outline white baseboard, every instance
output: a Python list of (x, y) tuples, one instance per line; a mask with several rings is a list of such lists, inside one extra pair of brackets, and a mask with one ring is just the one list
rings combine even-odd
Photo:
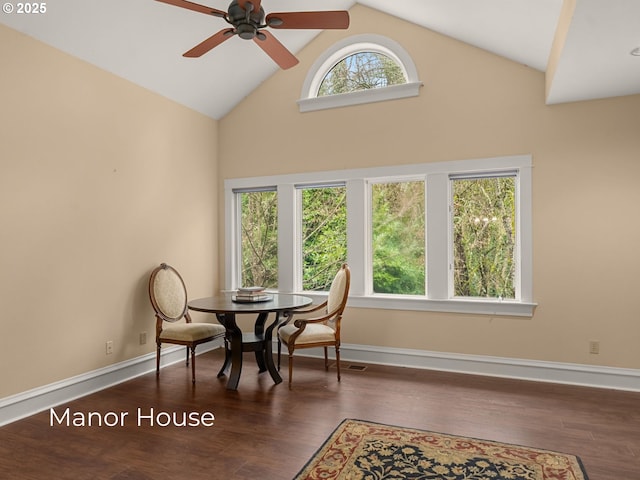
[[(525, 380), (640, 392), (640, 370), (632, 369), (520, 359), (439, 352), (350, 344), (341, 344), (341, 362), (357, 362), (462, 373)], [(323, 357), (322, 349), (299, 350), (296, 354), (318, 357)]]
[[(342, 344), (341, 349), (341, 358), (344, 363), (357, 362), (499, 377), (640, 392), (640, 370), (609, 367), (461, 354), (350, 344)], [(139, 357), (11, 396), (0, 399), (0, 426), (4, 425), (145, 374), (155, 370), (155, 352)], [(185, 360), (184, 347), (163, 348), (161, 363), (162, 367)], [(323, 356), (322, 349), (307, 349), (295, 354), (318, 357)], [(198, 347), (199, 354), (221, 347), (221, 343), (214, 342)]]
[[(156, 354), (154, 352), (139, 357), (102, 368), (14, 395), (0, 399), (0, 426), (4, 425), (104, 389), (154, 371), (156, 367)], [(185, 361), (185, 347), (177, 346), (163, 348), (161, 352), (161, 368), (174, 363)], [(201, 354), (221, 346), (221, 341), (215, 341), (198, 347), (197, 354)]]

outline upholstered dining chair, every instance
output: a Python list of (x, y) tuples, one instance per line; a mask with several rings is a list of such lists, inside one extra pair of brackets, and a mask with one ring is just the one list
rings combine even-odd
[(184, 281), (178, 272), (172, 267), (163, 263), (152, 271), (149, 281), (149, 297), (155, 313), (156, 321), (156, 372), (159, 376), (161, 347), (163, 343), (182, 345), (186, 345), (186, 365), (189, 365), (189, 354), (191, 354), (192, 382), (195, 383), (195, 354), (196, 346), (224, 336), (226, 331), (222, 325), (207, 323), (196, 323), (192, 322), (187, 305), (187, 292)]
[[(286, 320), (278, 329), (278, 369), (280, 368), (281, 352), (281, 345), (286, 344), (288, 351), (289, 389), (292, 385), (293, 363), (293, 354), (296, 349), (319, 347), (324, 347), (325, 370), (329, 370), (328, 351), (329, 346), (335, 346), (337, 377), (340, 382), (340, 333), (342, 316), (347, 302), (350, 285), (350, 267), (345, 263), (341, 267), (333, 279), (326, 302), (320, 304), (307, 309), (296, 310), (286, 313)], [(302, 315), (308, 315), (313, 313), (312, 317), (294, 318)]]

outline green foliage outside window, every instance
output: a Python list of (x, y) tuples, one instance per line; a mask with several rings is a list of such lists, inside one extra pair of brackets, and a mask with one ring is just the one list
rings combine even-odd
[[(452, 180), (453, 202), (453, 266), (454, 296), (515, 299), (516, 191), (516, 178), (511, 176), (480, 178), (456, 178)], [(425, 295), (426, 264), (425, 253), (425, 185), (423, 181), (377, 183), (372, 185), (372, 237), (373, 289), (375, 293), (410, 295)], [(309, 291), (327, 291), (339, 267), (347, 258), (347, 237), (346, 186), (335, 187), (307, 188), (302, 190), (301, 246), (302, 254), (302, 289)], [(275, 191), (240, 192), (241, 218), (242, 286), (257, 285), (277, 289), (278, 275), (277, 195)]]
[(373, 289), (375, 293), (418, 295), (425, 295), (425, 212), (424, 181), (414, 182), (382, 183), (372, 185)]
[(516, 232), (515, 177), (493, 177), (495, 178), (453, 179), (454, 279), (454, 295), (468, 297), (515, 298), (515, 264), (514, 257)]
[(258, 191), (240, 193), (241, 216), (242, 280), (242, 286), (253, 286), (257, 285), (272, 288), (277, 288), (278, 282), (278, 262), (277, 251), (278, 247), (277, 230), (277, 193), (273, 191)]
[(320, 86), (318, 93), (318, 97), (352, 92), (377, 88), (406, 83), (406, 79), (401, 68), (394, 60), (383, 54), (372, 52), (358, 52), (343, 59), (339, 62), (327, 73)]
[(310, 188), (302, 190), (302, 288), (306, 291), (328, 291), (336, 273), (347, 257), (346, 230), (347, 221), (346, 208), (346, 187), (326, 187), (322, 188)]

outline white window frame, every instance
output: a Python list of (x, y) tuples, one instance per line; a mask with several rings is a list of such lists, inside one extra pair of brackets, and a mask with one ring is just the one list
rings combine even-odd
[[(532, 316), (536, 305), (533, 300), (532, 223), (532, 159), (529, 154), (503, 157), (333, 171), (233, 179), (225, 180), (225, 288), (231, 290), (238, 287), (239, 252), (237, 238), (239, 219), (235, 191), (276, 186), (278, 194), (278, 238), (279, 292), (302, 293), (296, 290), (296, 285), (300, 285), (299, 246), (299, 204), (296, 193), (300, 186), (343, 183), (347, 186), (347, 259), (352, 271), (349, 305), (355, 307), (493, 315), (520, 316)], [(516, 214), (517, 228), (516, 271), (518, 290), (515, 299), (473, 298), (454, 297), (450, 285), (451, 272), (450, 263), (452, 245), (450, 219), (450, 175), (499, 173), (516, 172)], [(372, 294), (371, 251), (370, 182), (395, 181), (402, 179), (412, 180), (425, 179), (426, 197), (426, 244), (427, 294), (423, 296)], [(323, 298), (323, 293), (304, 291), (306, 295)]]
[[(297, 101), (300, 112), (306, 112), (410, 97), (417, 96), (423, 83), (419, 80), (417, 70), (413, 61), (405, 49), (398, 43), (382, 35), (363, 34), (349, 37), (337, 43), (328, 49), (317, 59), (308, 72), (301, 91), (301, 98)], [(325, 77), (334, 66), (346, 57), (361, 52), (373, 52), (382, 54), (394, 60), (401, 67), (407, 83), (329, 96), (317, 96), (320, 86)]]
[[(469, 179), (488, 178), (511, 177), (515, 178), (515, 199), (516, 209), (515, 216), (516, 226), (514, 251), (515, 265), (514, 279), (515, 295), (515, 299), (522, 299), (522, 284), (520, 276), (520, 247), (522, 239), (519, 223), (519, 210), (520, 196), (518, 191), (520, 182), (518, 181), (519, 173), (517, 170), (499, 170), (468, 174), (466, 173), (449, 175), (449, 221), (448, 225), (449, 241), (448, 269), (449, 273), (448, 282), (448, 291), (453, 295), (455, 282), (454, 261), (454, 251), (453, 246), (454, 232), (453, 183), (456, 180)], [(470, 297), (455, 296), (452, 298), (465, 300)]]

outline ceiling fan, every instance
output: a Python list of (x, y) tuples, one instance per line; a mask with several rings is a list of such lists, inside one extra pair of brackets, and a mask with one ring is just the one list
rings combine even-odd
[(298, 63), (297, 58), (265, 28), (267, 27), (277, 29), (346, 29), (349, 25), (349, 15), (347, 11), (322, 11), (271, 13), (265, 16), (265, 12), (261, 5), (261, 0), (233, 0), (229, 6), (227, 12), (185, 0), (156, 0), (161, 2), (221, 18), (233, 27), (221, 30), (183, 54), (186, 57), (200, 57), (222, 43), (235, 35), (247, 40), (252, 40), (283, 69), (291, 68)]

